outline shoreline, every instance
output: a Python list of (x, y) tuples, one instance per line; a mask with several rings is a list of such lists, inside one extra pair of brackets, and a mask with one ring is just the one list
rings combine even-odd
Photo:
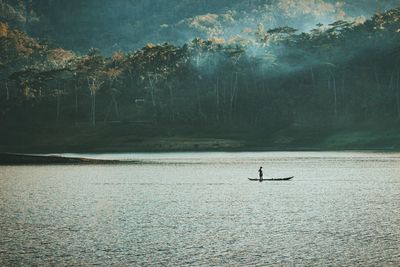
[(266, 135), (242, 132), (214, 133), (209, 132), (187, 133), (168, 133), (163, 127), (157, 135), (151, 129), (147, 135), (143, 132), (138, 132), (133, 129), (102, 128), (86, 130), (82, 129), (74, 131), (65, 128), (50, 128), (40, 135), (35, 131), (16, 129), (0, 133), (0, 153), (18, 154), (43, 154), (88, 153), (111, 153), (164, 152), (210, 152), (214, 151), (223, 152), (289, 151), (375, 151), (400, 152), (400, 128), (396, 127), (384, 130), (361, 129), (357, 130), (340, 130), (328, 132), (313, 130), (285, 129)]
[(10, 153), (0, 153), (0, 165), (39, 165), (76, 165), (105, 164), (135, 164), (139, 162), (135, 161), (131, 161), (111, 160), (95, 159), (79, 157), (68, 157), (48, 155), (34, 155), (30, 154)]
[[(96, 159), (88, 157), (74, 157), (58, 155), (36, 154), (24, 153), (0, 152), (0, 166), (10, 165), (8, 166), (25, 165), (98, 165), (137, 164), (145, 162), (134, 160), (118, 160)], [(53, 154), (79, 154), (83, 155), (88, 154), (107, 154), (130, 153), (181, 153), (202, 152), (206, 153), (219, 152), (235, 153), (246, 152), (326, 152), (351, 152), (390, 153), (399, 153), (400, 151), (395, 149), (311, 149), (307, 148), (289, 149), (261, 149), (241, 149), (199, 150), (170, 150), (136, 151), (92, 151), (58, 152)]]
[(373, 151), (400, 152), (400, 144), (398, 140), (395, 142), (383, 142), (379, 144), (373, 143), (369, 144), (365, 142), (337, 142), (333, 143), (327, 142), (305, 143), (306, 142), (288, 143), (269, 141), (251, 141), (242, 139), (208, 138), (170, 138), (154, 138), (145, 140), (142, 142), (123, 142), (105, 142), (102, 144), (96, 143), (74, 144), (63, 143), (63, 145), (47, 144), (40, 143), (17, 145), (0, 145), (0, 154), (19, 154), (23, 155), (50, 154), (90, 154), (113, 153), (130, 153), (183, 152), (233, 152), (288, 151)]

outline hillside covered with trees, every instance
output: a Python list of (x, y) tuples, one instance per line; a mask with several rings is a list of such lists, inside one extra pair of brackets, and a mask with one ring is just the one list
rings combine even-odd
[(0, 21), (7, 21), (11, 28), (15, 27), (26, 32), (31, 36), (67, 49), (83, 54), (93, 47), (100, 49), (103, 53), (109, 56), (114, 52), (120, 50), (126, 52), (139, 49), (149, 43), (161, 43), (168, 42), (179, 46), (189, 42), (196, 37), (204, 39), (213, 38), (223, 38), (227, 40), (239, 37), (252, 39), (254, 30), (261, 24), (268, 29), (287, 26), (307, 32), (319, 23), (328, 24), (338, 20), (364, 20), (377, 12), (381, 12), (398, 7), (398, 0), (386, 0), (382, 1), (372, 0), (353, 1), (333, 0), (195, 0), (120, 0), (116, 1), (102, 0), (0, 0)]
[[(184, 21), (196, 29), (199, 37), (187, 42), (153, 44), (149, 43), (142, 48), (126, 52), (126, 47), (118, 49), (106, 56), (93, 47), (87, 54), (63, 48), (53, 43), (31, 37), (12, 20), (4, 20), (0, 25), (0, 150), (7, 151), (37, 150), (51, 151), (181, 149), (203, 148), (208, 149), (244, 148), (261, 149), (339, 149), (400, 148), (400, 23), (400, 7), (372, 15), (369, 19), (356, 18), (349, 20), (344, 18), (328, 24), (319, 23), (307, 32), (290, 26), (268, 27), (263, 21), (251, 24), (242, 16), (242, 23), (232, 18), (232, 30), (237, 24), (246, 25), (246, 30), (225, 35), (230, 18), (211, 15), (192, 16)], [(230, 1), (233, 6), (243, 1)], [(257, 1), (247, 1), (250, 7)]]

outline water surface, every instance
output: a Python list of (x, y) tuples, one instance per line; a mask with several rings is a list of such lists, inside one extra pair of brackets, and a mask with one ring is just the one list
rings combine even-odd
[[(144, 164), (110, 165), (0, 166), (0, 266), (33, 265), (93, 265), (112, 266), (195, 265), (212, 266), (275, 265), (338, 266), (349, 265), (372, 266), (400, 266), (400, 153), (336, 152), (304, 152), (204, 153), (159, 153), (76, 155), (107, 159), (142, 160)], [(259, 166), (264, 166), (264, 177), (295, 176), (294, 180), (285, 182), (249, 182), (247, 177), (256, 177)]]

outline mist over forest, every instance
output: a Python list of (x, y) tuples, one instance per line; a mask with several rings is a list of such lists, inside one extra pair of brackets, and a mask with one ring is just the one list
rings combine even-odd
[(221, 149), (397, 149), (400, 145), (400, 11), (398, 1), (338, 1), (304, 0), (192, 1), (131, 0), (111, 1), (100, 0), (76, 1), (47, 0), (39, 1), (0, 1), (0, 128), (0, 148), (4, 151), (78, 151)]
[(161, 43), (168, 42), (178, 45), (182, 45), (197, 37), (205, 39), (212, 38), (223, 38), (227, 40), (240, 37), (252, 39), (254, 30), (261, 24), (267, 29), (285, 26), (293, 27), (301, 31), (310, 31), (319, 23), (328, 24), (338, 20), (363, 20), (370, 17), (376, 12), (381, 12), (398, 7), (398, 1), (394, 0), (379, 1), (375, 0), (351, 1), (323, 0), (302, 0), (298, 1), (282, 0), (275, 1), (269, 0), (203, 0), (199, 1), (187, 0), (121, 0), (117, 1), (99, 0), (67, 0), (0, 0), (0, 19), (7, 21), (10, 26), (16, 26), (33, 36), (76, 52), (85, 53), (93, 46), (109, 56), (118, 49), (126, 52), (143, 47), (148, 43)]

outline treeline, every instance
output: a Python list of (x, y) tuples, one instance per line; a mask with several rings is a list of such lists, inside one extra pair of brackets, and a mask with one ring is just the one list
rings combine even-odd
[(222, 127), (226, 129), (248, 129), (255, 132), (268, 133), (289, 127), (300, 128), (333, 127), (355, 127), (366, 122), (381, 122), (398, 123), (400, 116), (400, 9), (395, 9), (375, 16), (365, 22), (338, 21), (329, 25), (319, 24), (311, 33), (298, 33), (296, 29), (285, 27), (267, 30), (261, 25), (254, 32), (254, 39), (239, 38), (228, 41), (216, 38), (208, 40), (196, 39), (190, 43), (179, 47), (167, 43), (159, 45), (148, 44), (145, 48), (129, 53), (116, 52), (110, 57), (105, 57), (96, 49), (91, 49), (87, 55), (77, 56), (72, 52), (42, 44), (20, 31), (11, 29), (4, 22), (0, 26), (0, 80), (0, 123), (5, 126), (17, 123), (58, 124), (68, 125), (87, 124), (94, 127), (100, 124), (121, 123), (146, 123), (190, 128), (205, 127)]
[(66, 49), (85, 54), (93, 46), (100, 48), (103, 53), (109, 56), (115, 51), (120, 50), (127, 52), (143, 47), (149, 42), (158, 43), (167, 41), (181, 45), (196, 37), (207, 39), (211, 37), (222, 37), (228, 40), (239, 35), (246, 38), (251, 38), (249, 31), (256, 28), (260, 23), (272, 28), (286, 25), (306, 31), (323, 19), (329, 21), (362, 17), (370, 17), (377, 10), (387, 10), (398, 7), (398, 0), (379, 1), (375, 0), (352, 1), (332, 0), (245, 0), (142, 0), (120, 0), (116, 1), (100, 0), (34, 0), (0, 0), (0, 21), (7, 21), (11, 27), (17, 27), (32, 36), (45, 40), (50, 43), (54, 42)]

